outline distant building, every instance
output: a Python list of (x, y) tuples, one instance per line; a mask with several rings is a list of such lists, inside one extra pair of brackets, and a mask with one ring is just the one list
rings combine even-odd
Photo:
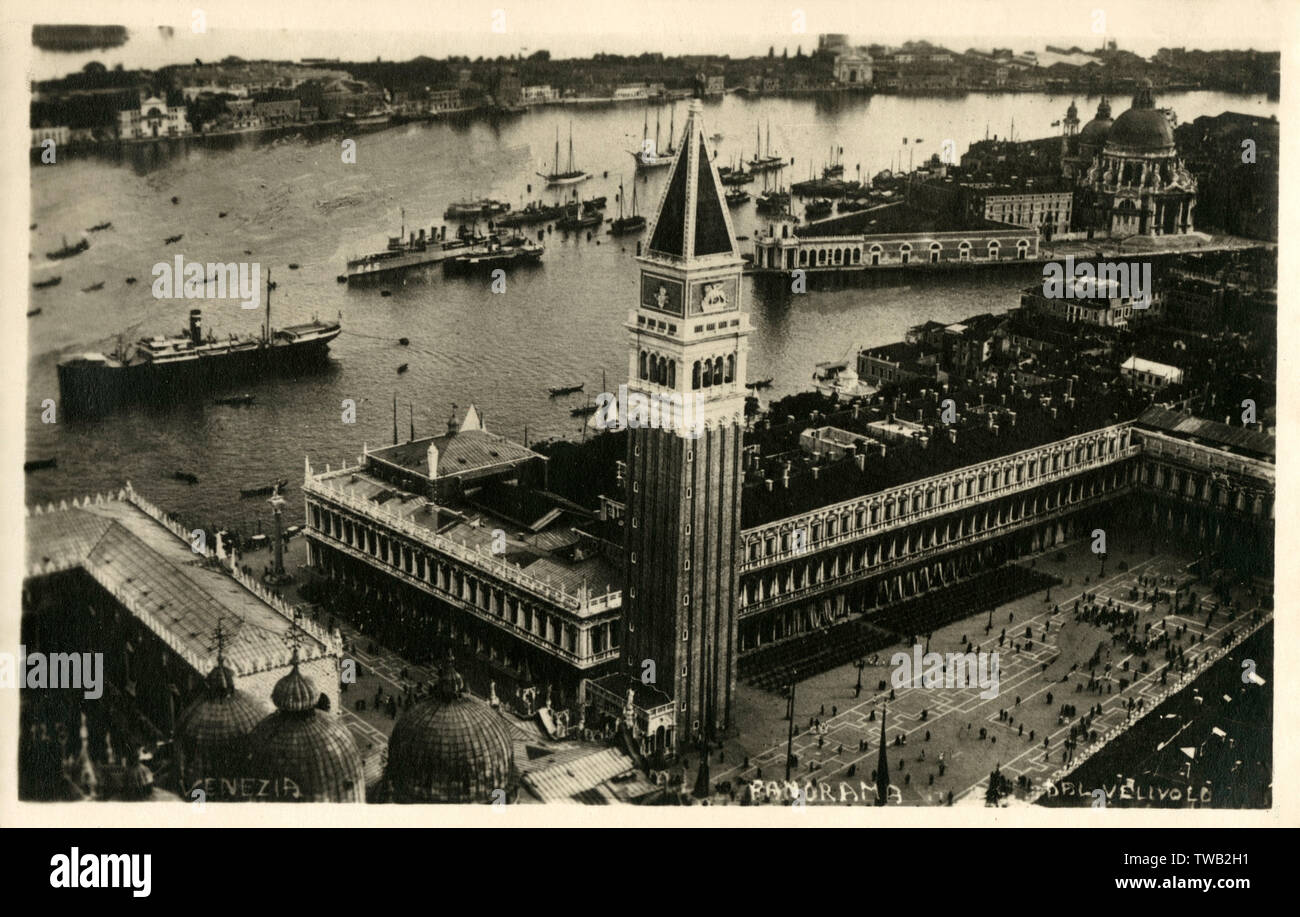
[(139, 109), (133, 108), (119, 112), (119, 137), (130, 140), (182, 136), (191, 133), (186, 106), (168, 106), (164, 100), (156, 96), (142, 100)]
[(1171, 116), (1156, 108), (1149, 81), (1134, 97), (1132, 107), (1120, 116), (1109, 129), (1102, 152), (1093, 162), (1084, 179), (1092, 196), (1091, 226), (1115, 238), (1185, 234), (1194, 231), (1193, 212), (1196, 204), (1197, 180), (1185, 166), (1175, 145)]
[(280, 124), (298, 122), (302, 103), (297, 99), (256, 102), (253, 107), (254, 114), (259, 118), (264, 125), (272, 126)]
[(1159, 295), (1150, 296), (1149, 303), (1145, 298), (1132, 295), (1122, 296), (1119, 281), (1110, 279), (1085, 280), (1067, 277), (1064, 281), (1062, 295), (1048, 297), (1041, 286), (1030, 287), (1022, 293), (1021, 304), (1027, 311), (1044, 315), (1070, 323), (1079, 323), (1106, 328), (1125, 328), (1134, 317), (1148, 318), (1161, 314), (1163, 310), (1163, 298)]
[(1163, 389), (1171, 385), (1183, 384), (1184, 376), (1183, 370), (1176, 367), (1132, 356), (1121, 365), (1120, 371), (1122, 376), (1132, 380), (1140, 387), (1153, 390)]
[(544, 104), (556, 101), (559, 97), (557, 91), (549, 85), (524, 86), (521, 91), (521, 97), (524, 104)]
[(842, 53), (836, 57), (834, 75), (835, 81), (840, 84), (854, 87), (861, 86), (870, 86), (873, 80), (872, 59), (866, 52), (861, 50)]
[(725, 77), (721, 75), (714, 75), (707, 78), (705, 94), (708, 96), (722, 96), (725, 92)]
[(67, 126), (43, 126), (38, 128), (31, 128), (31, 148), (40, 148), (46, 140), (53, 140), (56, 147), (66, 145), (71, 139), (71, 129)]

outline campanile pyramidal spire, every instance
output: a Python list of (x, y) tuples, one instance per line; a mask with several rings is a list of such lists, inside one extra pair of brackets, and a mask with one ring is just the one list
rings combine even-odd
[[(742, 260), (704, 128), (699, 92), (690, 104), (682, 143), (641, 254), (637, 306), (629, 315), (629, 407), (621, 664), (624, 691), (635, 695), (637, 732), (648, 752), (669, 754), (721, 736), (732, 722), (737, 630), (738, 557), (748, 318), (741, 308)], [(636, 417), (636, 403), (649, 403), (648, 415)]]

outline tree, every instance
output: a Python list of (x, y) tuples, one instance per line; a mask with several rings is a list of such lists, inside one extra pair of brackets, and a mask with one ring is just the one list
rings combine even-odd
[(769, 50), (768, 57), (769, 59), (774, 58), (774, 46), (769, 46)]
[(101, 74), (107, 72), (105, 65), (97, 61), (89, 61), (83, 68), (83, 72), (89, 74)]

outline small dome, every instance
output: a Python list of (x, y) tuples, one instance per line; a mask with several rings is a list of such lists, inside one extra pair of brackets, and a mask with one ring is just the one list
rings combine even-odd
[(1157, 152), (1172, 151), (1175, 147), (1172, 126), (1166, 114), (1156, 108), (1150, 88), (1145, 85), (1134, 97), (1132, 107), (1115, 121), (1108, 134), (1106, 144), (1107, 152)]
[(180, 774), (186, 791), (208, 777), (233, 777), (242, 773), (247, 750), (246, 737), (266, 715), (266, 709), (248, 694), (235, 689), (233, 672), (220, 662), (207, 676), (204, 694), (183, 711), (176, 722), (175, 737), (180, 755)]
[[(275, 685), (271, 696), (278, 710), (261, 721), (247, 738), (251, 753), (250, 776), (291, 781), (304, 802), (364, 802), (364, 765), (351, 733), (336, 715), (319, 712), (315, 706), (317, 693), (311, 680), (302, 674), (296, 662), (291, 671)], [(292, 796), (293, 788), (283, 787), (284, 795)]]
[(1099, 104), (1095, 118), (1087, 123), (1080, 131), (1078, 136), (1080, 144), (1087, 144), (1099, 147), (1103, 145), (1112, 126), (1111, 112), (1108, 100), (1103, 96)]
[(296, 663), (291, 671), (276, 683), (272, 692), (272, 701), (277, 710), (288, 712), (301, 712), (315, 708), (319, 696), (313, 683), (301, 673)]
[(463, 682), (448, 661), (433, 697), (420, 701), (397, 721), (390, 737), (385, 782), (393, 801), (404, 803), (492, 803), (495, 790), (504, 790), (508, 799), (514, 796), (517, 784), (514, 762), (513, 741), (506, 721), (490, 706), (464, 692)]

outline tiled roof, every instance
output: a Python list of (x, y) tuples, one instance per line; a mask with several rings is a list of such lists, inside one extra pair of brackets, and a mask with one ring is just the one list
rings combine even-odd
[(438, 476), (443, 477), (508, 463), (524, 461), (539, 457), (537, 453), (502, 436), (483, 430), (467, 430), (440, 436), (416, 440), (371, 451), (370, 455), (390, 463), (427, 475), (428, 451), (430, 444), (438, 448)]
[(1141, 414), (1136, 422), (1140, 425), (1181, 437), (1193, 438), (1208, 443), (1227, 447), (1237, 452), (1264, 457), (1271, 461), (1276, 458), (1276, 438), (1269, 433), (1223, 424), (1154, 405)]
[[(634, 769), (633, 761), (617, 748), (606, 748), (593, 752), (589, 749), (581, 749), (587, 754), (577, 754), (559, 759), (545, 767), (531, 770), (523, 776), (522, 781), (527, 788), (543, 802), (569, 801), (580, 795), (589, 793), (608, 780)], [(595, 802), (584, 797), (578, 801)]]

